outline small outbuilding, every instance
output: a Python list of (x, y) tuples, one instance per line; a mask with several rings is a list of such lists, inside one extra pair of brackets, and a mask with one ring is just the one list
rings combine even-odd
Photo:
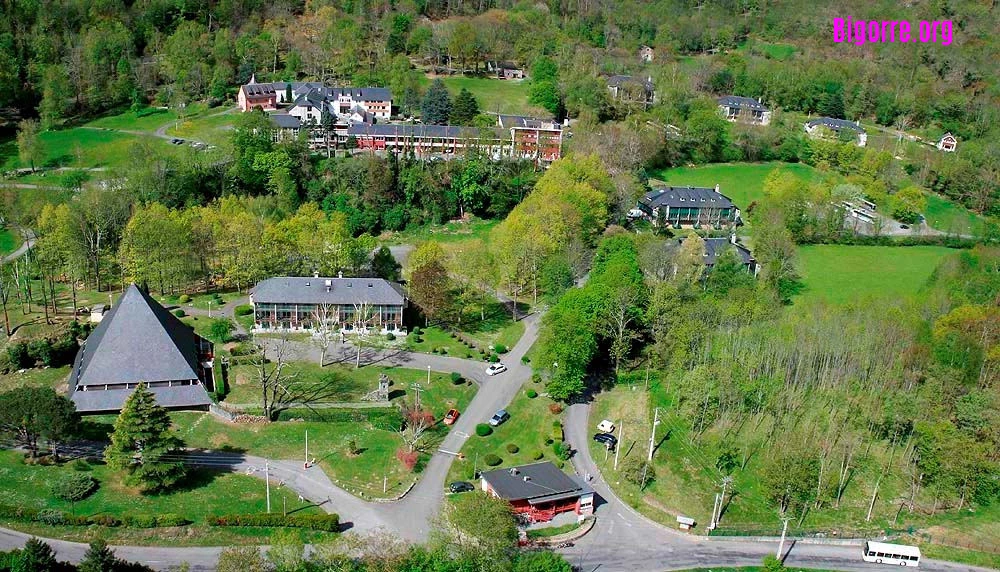
[(489, 494), (507, 501), (511, 504), (516, 514), (522, 515), (531, 522), (547, 522), (558, 514), (574, 511), (581, 519), (594, 513), (594, 491), (585, 483), (563, 472), (551, 462), (541, 462), (528, 465), (494, 470), (482, 473), (481, 478), (482, 489)]
[(947, 152), (954, 152), (957, 147), (957, 138), (950, 133), (946, 133), (938, 142), (936, 145), (937, 149)]

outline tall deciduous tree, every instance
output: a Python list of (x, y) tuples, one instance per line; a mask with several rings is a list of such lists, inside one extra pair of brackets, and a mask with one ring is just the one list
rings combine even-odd
[(40, 137), (39, 123), (32, 119), (25, 119), (19, 123), (16, 139), (19, 157), (22, 163), (27, 163), (30, 167), (32, 172), (35, 172), (37, 165), (41, 164), (45, 156), (45, 147)]
[(145, 492), (160, 492), (168, 489), (182, 479), (185, 473), (184, 465), (176, 460), (181, 443), (170, 431), (171, 421), (165, 409), (157, 404), (154, 395), (143, 385), (139, 385), (127, 399), (115, 423), (110, 444), (105, 452), (105, 459), (109, 466), (125, 473), (125, 482), (132, 486), (137, 486)]
[(20, 444), (28, 449), (30, 456), (35, 457), (39, 451), (38, 438), (46, 438), (51, 442), (58, 458), (57, 444), (73, 435), (79, 421), (79, 417), (72, 402), (64, 396), (58, 394), (50, 388), (36, 387), (21, 387), (0, 394), (0, 432), (8, 433)]

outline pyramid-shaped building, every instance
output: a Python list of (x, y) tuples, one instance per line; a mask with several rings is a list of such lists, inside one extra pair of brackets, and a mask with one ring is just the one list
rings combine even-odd
[(159, 405), (172, 409), (207, 409), (211, 401), (206, 390), (214, 390), (213, 365), (213, 346), (135, 285), (131, 285), (78, 351), (68, 384), (71, 398), (80, 413), (107, 413), (119, 411), (130, 394), (140, 384), (145, 384), (154, 394)]

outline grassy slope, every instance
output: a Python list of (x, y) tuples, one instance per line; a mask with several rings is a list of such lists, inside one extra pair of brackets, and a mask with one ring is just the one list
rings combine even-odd
[(884, 296), (897, 297), (915, 294), (926, 281), (942, 258), (952, 251), (946, 248), (925, 246), (906, 247), (816, 245), (800, 247), (798, 251), (798, 264), (804, 288), (797, 300), (805, 302), (821, 299), (834, 303), (841, 303), (871, 296)]
[(789, 172), (809, 181), (822, 176), (820, 172), (805, 164), (793, 163), (769, 162), (767, 163), (737, 164), (714, 164), (696, 167), (680, 167), (655, 171), (650, 175), (667, 184), (675, 186), (694, 186), (713, 187), (718, 183), (722, 193), (732, 199), (739, 208), (744, 209), (754, 201), (760, 200), (764, 196), (763, 189), (764, 180), (773, 170), (778, 169)]
[[(11, 451), (0, 451), (0, 471), (4, 484), (0, 499), (3, 504), (68, 511), (78, 514), (147, 515), (166, 513), (179, 514), (197, 523), (189, 530), (157, 530), (99, 529), (95, 527), (42, 527), (42, 534), (73, 539), (90, 539), (99, 534), (110, 540), (139, 540), (148, 544), (214, 544), (221, 541), (231, 543), (251, 539), (265, 541), (272, 531), (268, 529), (229, 530), (208, 528), (204, 523), (206, 516), (225, 514), (263, 512), (265, 508), (264, 489), (260, 479), (241, 475), (200, 470), (193, 470), (175, 492), (161, 495), (143, 495), (121, 483), (118, 474), (103, 465), (94, 465), (89, 473), (101, 483), (96, 492), (76, 505), (54, 498), (49, 491), (50, 484), (64, 475), (76, 472), (69, 466), (27, 466), (22, 461), (23, 454)], [(295, 494), (285, 494), (289, 510), (301, 509), (318, 514), (320, 509), (306, 507)], [(39, 526), (13, 522), (14, 527), (34, 531)], [(282, 491), (272, 491), (277, 502), (281, 506)]]
[[(164, 154), (170, 154), (172, 147), (167, 141), (157, 138), (140, 136), (107, 130), (78, 127), (61, 130), (43, 132), (40, 137), (45, 150), (45, 157), (41, 164), (35, 167), (59, 167), (63, 166), (81, 168), (115, 167), (129, 162), (130, 148), (140, 142), (147, 143)], [(15, 140), (8, 140), (0, 144), (0, 169), (7, 170), (31, 166), (20, 161)]]
[(486, 239), (493, 227), (501, 221), (495, 220), (486, 220), (474, 218), (469, 222), (449, 222), (441, 225), (433, 224), (397, 232), (384, 232), (380, 237), (381, 242), (388, 245), (405, 244), (414, 244), (425, 241), (432, 240), (441, 243), (450, 243), (459, 242), (471, 239)]
[(21, 240), (18, 234), (14, 231), (5, 228), (0, 230), (0, 254), (4, 254), (12, 252), (18, 248), (21, 244)]
[(984, 220), (973, 212), (932, 192), (926, 192), (927, 207), (924, 213), (929, 226), (948, 233), (967, 234), (978, 234), (982, 232)]
[[(462, 88), (469, 90), (475, 97), (479, 104), (481, 111), (493, 113), (514, 114), (521, 114), (545, 117), (550, 115), (544, 110), (528, 103), (528, 81), (500, 80), (485, 78), (473, 78), (457, 76), (442, 76), (441, 79), (454, 99)], [(424, 78), (423, 85), (424, 89), (432, 83), (433, 78)]]

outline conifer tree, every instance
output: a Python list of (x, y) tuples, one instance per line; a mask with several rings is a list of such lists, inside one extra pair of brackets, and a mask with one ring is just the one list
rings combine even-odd
[(456, 98), (452, 107), (451, 118), (452, 123), (458, 125), (471, 125), (472, 122), (479, 113), (479, 104), (473, 95), (467, 89), (463, 88)]
[(57, 565), (54, 552), (49, 545), (36, 538), (32, 537), (26, 543), (20, 554), (19, 566), (15, 566), (15, 569), (24, 572), (49, 572), (55, 569)]
[(431, 124), (444, 125), (448, 123), (451, 115), (452, 105), (448, 91), (440, 79), (436, 79), (427, 91), (421, 104), (422, 120), (423, 124)]
[(170, 420), (165, 409), (156, 404), (154, 395), (143, 385), (139, 386), (127, 399), (115, 424), (110, 444), (105, 453), (105, 460), (111, 468), (126, 471), (125, 482), (132, 486), (139, 486), (143, 492), (158, 492), (169, 488), (184, 476), (184, 464), (171, 460), (171, 455), (180, 445), (179, 440), (170, 433)]
[(108, 546), (105, 541), (99, 539), (90, 543), (89, 547), (83, 558), (78, 565), (79, 572), (108, 572), (114, 570), (118, 563), (117, 558)]

